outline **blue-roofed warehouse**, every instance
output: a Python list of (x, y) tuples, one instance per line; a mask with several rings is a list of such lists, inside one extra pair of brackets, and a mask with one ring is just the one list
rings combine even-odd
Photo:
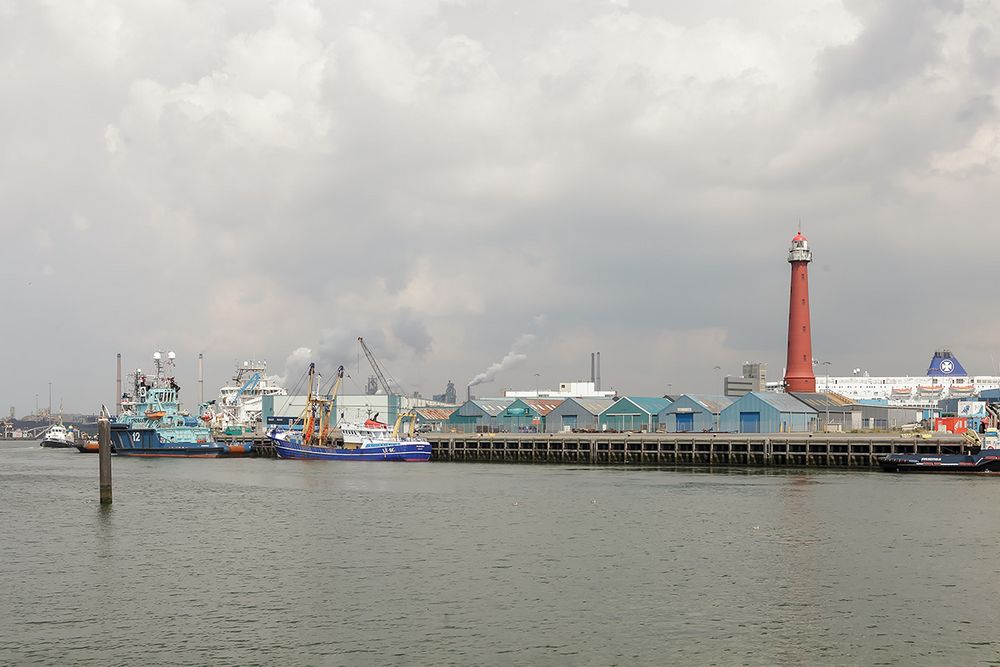
[(448, 431), (471, 433), (498, 432), (500, 428), (498, 417), (509, 406), (514, 402), (514, 398), (477, 398), (467, 401), (452, 413), (445, 424)]
[(546, 416), (545, 425), (545, 431), (551, 433), (573, 431), (599, 431), (599, 415), (614, 403), (613, 399), (601, 398), (568, 398)]
[(718, 395), (684, 394), (678, 398), (661, 413), (659, 417), (660, 425), (668, 432), (702, 432), (719, 430), (720, 415), (722, 410), (734, 402), (735, 398)]
[(812, 432), (817, 430), (817, 412), (793, 396), (781, 393), (765, 392), (750, 392), (722, 410), (720, 416), (720, 432), (758, 433)]
[(631, 431), (645, 431), (652, 432), (658, 430), (660, 413), (672, 403), (669, 399), (657, 397), (622, 397), (603, 411), (599, 417), (599, 430), (620, 432)]

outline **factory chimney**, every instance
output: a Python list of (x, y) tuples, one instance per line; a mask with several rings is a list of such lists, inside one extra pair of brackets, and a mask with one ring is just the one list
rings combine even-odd
[(600, 358), (600, 352), (596, 352), (596, 363), (595, 386), (595, 390), (598, 391), (601, 389), (601, 381)]
[(591, 368), (590, 383), (596, 383), (595, 366), (595, 353), (591, 352)]
[(812, 363), (810, 318), (808, 284), (808, 263), (812, 261), (812, 254), (808, 247), (808, 241), (799, 231), (792, 240), (788, 258), (791, 268), (790, 301), (787, 347), (787, 358), (784, 381), (786, 392), (815, 392), (816, 386)]
[(204, 387), (203, 364), (203, 354), (199, 352), (198, 359), (198, 379), (200, 394), (199, 403), (204, 403)]
[(115, 402), (116, 408), (116, 416), (121, 414), (122, 390), (122, 357), (121, 353), (117, 353), (116, 391), (116, 398)]

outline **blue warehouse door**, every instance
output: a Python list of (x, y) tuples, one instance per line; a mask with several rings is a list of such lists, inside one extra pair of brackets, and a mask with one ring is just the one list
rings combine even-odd
[(740, 433), (760, 433), (760, 412), (740, 412)]
[(691, 432), (694, 428), (694, 413), (676, 413), (676, 432)]
[(574, 429), (577, 427), (577, 423), (578, 415), (562, 415), (562, 423), (563, 431), (569, 431)]

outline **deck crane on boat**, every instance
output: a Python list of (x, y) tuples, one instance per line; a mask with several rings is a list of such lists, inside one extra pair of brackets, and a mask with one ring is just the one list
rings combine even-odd
[(381, 367), (377, 361), (374, 355), (365, 343), (362, 337), (358, 337), (358, 342), (370, 364), (380, 385), (387, 395), (392, 394), (391, 388)]
[(247, 391), (254, 389), (259, 383), (261, 379), (261, 375), (259, 371), (254, 373), (233, 396), (228, 399), (228, 403), (235, 406), (238, 402), (240, 397)]

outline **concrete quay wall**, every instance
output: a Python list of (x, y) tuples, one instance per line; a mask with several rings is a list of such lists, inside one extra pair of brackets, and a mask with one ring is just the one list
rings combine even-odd
[(432, 460), (476, 462), (706, 466), (769, 466), (875, 468), (886, 454), (895, 453), (938, 455), (961, 452), (968, 443), (958, 436), (944, 435), (927, 438), (889, 433), (842, 434), (838, 433), (782, 434), (715, 434), (711, 433), (609, 434), (581, 433), (549, 434), (475, 434), (425, 433), (432, 446)]

